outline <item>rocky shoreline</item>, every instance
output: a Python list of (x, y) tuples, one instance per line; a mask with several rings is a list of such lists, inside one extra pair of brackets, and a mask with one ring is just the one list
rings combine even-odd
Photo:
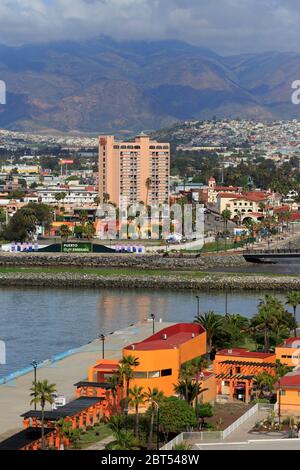
[(137, 255), (133, 254), (115, 254), (111, 255), (101, 254), (69, 254), (21, 253), (12, 254), (10, 253), (0, 253), (0, 267), (62, 267), (95, 268), (134, 268), (157, 269), (173, 269), (192, 270), (213, 268), (218, 266), (227, 267), (240, 267), (248, 264), (241, 254), (229, 254), (223, 255), (212, 254), (199, 256), (192, 254), (169, 254), (166, 256), (162, 254)]
[(253, 291), (270, 290), (274, 291), (293, 290), (300, 290), (300, 277), (281, 276), (275, 277), (263, 275), (252, 276), (248, 276), (213, 274), (209, 274), (199, 278), (186, 278), (174, 275), (167, 276), (155, 275), (105, 275), (107, 276), (75, 273), (35, 273), (25, 272), (23, 273), (4, 273), (0, 274), (0, 287), (29, 287), (58, 288), (77, 288), (142, 289), (181, 290), (196, 290), (200, 291), (221, 290), (244, 290)]

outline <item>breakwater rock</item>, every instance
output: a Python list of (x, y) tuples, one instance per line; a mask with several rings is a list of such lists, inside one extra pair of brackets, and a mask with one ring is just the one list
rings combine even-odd
[(160, 254), (141, 255), (127, 254), (115, 254), (111, 255), (101, 254), (52, 254), (37, 253), (33, 254), (27, 253), (18, 253), (14, 254), (8, 253), (0, 253), (0, 267), (58, 267), (63, 266), (83, 268), (134, 268), (157, 269), (176, 269), (191, 270), (206, 269), (220, 266), (225, 267), (231, 267), (244, 266), (247, 264), (242, 255), (238, 254), (214, 255), (204, 255), (200, 256), (192, 255), (168, 254), (168, 256)]
[(257, 290), (255, 291), (268, 290), (276, 291), (285, 290), (300, 290), (300, 277), (278, 276), (248, 276), (211, 274), (198, 277), (186, 277), (178, 275), (125, 275), (97, 275), (63, 272), (65, 273), (39, 273), (22, 272), (18, 273), (0, 273), (0, 286), (13, 287), (76, 288), (95, 288), (150, 289), (173, 290), (200, 290), (204, 291), (217, 290)]

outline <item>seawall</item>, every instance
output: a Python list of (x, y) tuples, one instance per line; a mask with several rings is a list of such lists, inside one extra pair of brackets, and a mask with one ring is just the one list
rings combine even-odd
[(102, 268), (133, 268), (166, 269), (179, 269), (190, 270), (203, 269), (220, 266), (224, 267), (245, 266), (247, 263), (241, 254), (229, 254), (223, 255), (213, 254), (200, 256), (192, 254), (169, 254), (165, 256), (161, 254), (137, 255), (133, 254), (115, 254), (111, 255), (101, 254), (52, 254), (38, 253), (32, 254), (28, 253), (18, 253), (14, 254), (8, 253), (0, 253), (0, 267), (55, 267)]
[(300, 277), (256, 275), (256, 276), (221, 274), (216, 273), (204, 275), (200, 277), (186, 277), (179, 275), (119, 275), (97, 275), (74, 273), (35, 273), (25, 272), (23, 273), (4, 273), (0, 274), (0, 287), (29, 287), (58, 288), (74, 288), (145, 289), (180, 290), (196, 290), (200, 291), (219, 290), (250, 290), (254, 291), (265, 290), (300, 290)]

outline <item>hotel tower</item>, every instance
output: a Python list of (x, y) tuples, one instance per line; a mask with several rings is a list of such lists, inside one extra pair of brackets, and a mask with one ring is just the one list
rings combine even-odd
[(148, 205), (169, 202), (170, 166), (170, 145), (166, 143), (160, 143), (153, 141), (145, 134), (141, 134), (130, 142), (122, 142), (115, 140), (115, 136), (101, 136), (99, 139), (99, 195), (102, 201), (107, 200), (109, 194), (109, 201), (119, 206), (124, 199), (130, 204), (142, 202)]

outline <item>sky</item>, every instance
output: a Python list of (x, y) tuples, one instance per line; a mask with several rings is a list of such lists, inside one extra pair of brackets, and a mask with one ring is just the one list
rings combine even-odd
[(46, 42), (62, 40), (81, 40), (102, 35), (110, 36), (118, 40), (148, 40), (177, 39), (212, 49), (217, 52), (225, 55), (249, 52), (260, 52), (268, 50), (293, 51), (300, 52), (300, 0), (0, 0), (0, 43), (16, 45), (35, 42)]

